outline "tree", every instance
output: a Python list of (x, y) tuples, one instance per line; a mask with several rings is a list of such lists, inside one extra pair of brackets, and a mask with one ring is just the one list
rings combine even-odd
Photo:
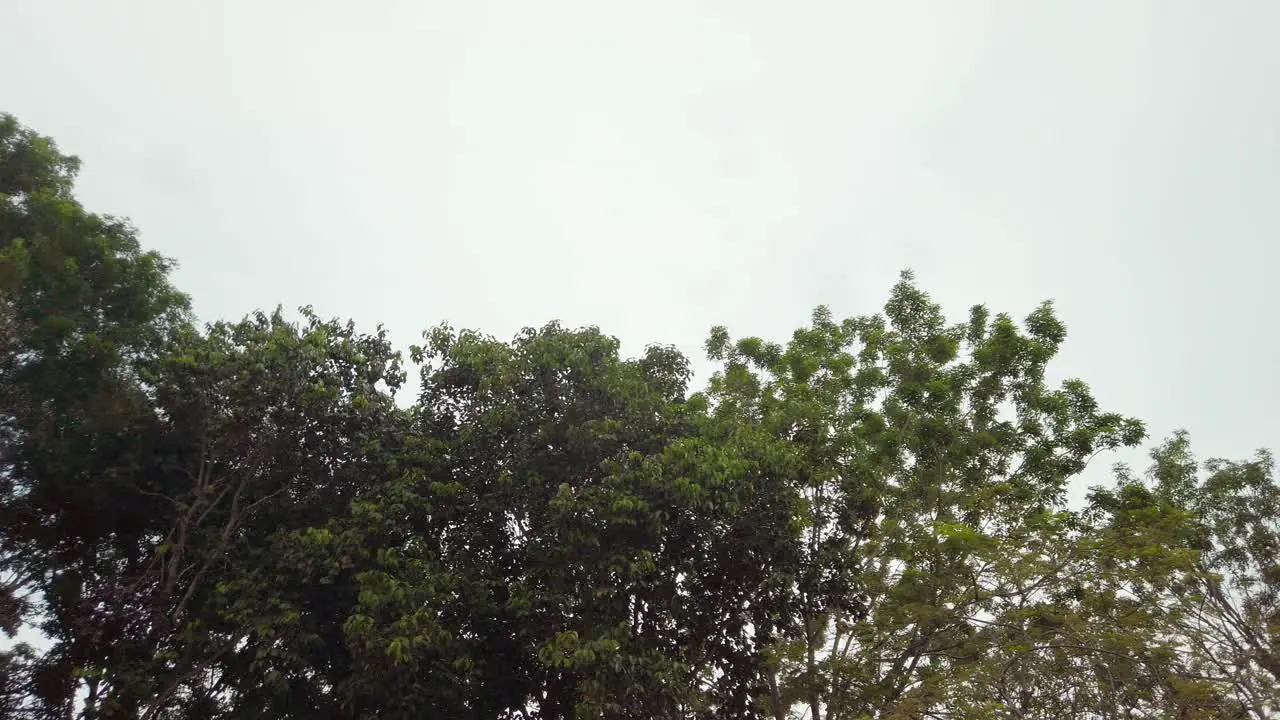
[(785, 349), (752, 337), (730, 345), (726, 331), (716, 330), (709, 345), (712, 356), (726, 361), (710, 387), (720, 411), (766, 427), (786, 441), (801, 458), (800, 471), (790, 480), (806, 501), (801, 515), (807, 542), (794, 567), (789, 642), (780, 643), (770, 706), (779, 718), (799, 699), (810, 717), (912, 717), (948, 707), (947, 691), (989, 653), (998, 636), (987, 618), (1006, 614), (1055, 570), (1044, 563), (1037, 539), (1054, 528), (1053, 511), (1061, 506), (1066, 485), (1099, 451), (1140, 442), (1144, 431), (1139, 421), (1101, 410), (1082, 381), (1069, 380), (1057, 391), (1045, 386), (1045, 369), (1066, 335), (1048, 303), (1029, 315), (1021, 332), (1010, 317), (974, 307), (967, 323), (947, 326), (940, 308), (904, 273), (882, 315), (835, 322), (823, 308)]
[(279, 311), (183, 334), (148, 373), (161, 423), (153, 451), (158, 471), (143, 493), (161, 502), (155, 530), (144, 547), (146, 562), (100, 589), (93, 625), (120, 631), (100, 676), (110, 691), (91, 692), (90, 697), (145, 718), (180, 713), (195, 717), (219, 707), (241, 714), (285, 716), (282, 704), (292, 712), (321, 712), (338, 702), (328, 687), (345, 662), (338, 643), (344, 608), (354, 601), (349, 585), (326, 586), (303, 573), (288, 544), (293, 532), (323, 524), (386, 471), (386, 451), (398, 441), (401, 418), (391, 395), (403, 380), (398, 357), (381, 330), (372, 336), (358, 333), (352, 324), (321, 320), (306, 308), (301, 326), (287, 321)]
[(1167, 718), (1239, 718), (1240, 708), (1220, 686), (1188, 665), (1162, 605), (1143, 589), (1148, 571), (1170, 576), (1194, 560), (1194, 553), (1178, 549), (1179, 513), (1153, 507), (1146, 493), (1129, 490), (1116, 496), (1096, 491), (1084, 512), (1059, 512), (1041, 517), (1042, 529), (1006, 574), (1015, 580), (1011, 600), (1000, 615), (985, 621), (994, 638), (986, 658), (972, 667), (954, 693), (954, 701), (967, 712), (1017, 718)]
[(1095, 490), (1094, 502), (1102, 511), (1103, 530), (1121, 536), (1125, 546), (1114, 556), (1129, 561), (1125, 571), (1135, 596), (1158, 613), (1159, 625), (1177, 652), (1185, 684), (1187, 675), (1198, 681), (1201, 691), (1221, 698), (1219, 705), (1232, 708), (1236, 717), (1268, 718), (1280, 705), (1280, 591), (1280, 489), (1275, 481), (1273, 456), (1263, 450), (1244, 463), (1216, 459), (1200, 464), (1191, 452), (1189, 435), (1179, 432), (1151, 452), (1152, 463), (1144, 480), (1120, 466), (1115, 488)]
[(0, 584), (0, 609), (5, 629), (11, 632), (43, 610), (42, 628), (55, 645), (31, 666), (34, 689), (50, 712), (69, 706), (75, 668), (85, 650), (77, 597), (84, 583), (117, 572), (135, 556), (136, 542), (147, 533), (154, 506), (138, 494), (139, 468), (148, 462), (139, 440), (149, 435), (155, 419), (145, 385), (139, 379), (141, 367), (157, 357), (170, 335), (187, 324), (187, 299), (168, 283), (169, 261), (140, 247), (132, 228), (123, 221), (86, 212), (71, 196), (78, 160), (60, 153), (54, 142), (0, 115)]
[[(348, 640), (360, 666), (351, 687), (356, 708), (378, 707), (382, 716), (412, 716), (429, 706), (455, 717), (737, 717), (750, 700), (757, 658), (745, 650), (769, 620), (749, 617), (741, 602), (765, 589), (774, 536), (789, 534), (790, 503), (774, 501), (761, 466), (775, 461), (768, 446), (754, 446), (751, 432), (706, 418), (703, 404), (683, 397), (688, 363), (670, 348), (652, 347), (638, 360), (619, 359), (617, 341), (591, 329), (571, 332), (554, 325), (524, 332), (508, 345), (474, 333), (438, 328), (414, 355), (424, 364), (422, 398), (413, 410), (420, 446), (402, 465), (406, 472), (355, 505), (342, 530), (316, 536), (321, 544), (342, 546), (346, 563), (368, 568), (359, 575), (361, 602), (348, 623)], [(395, 699), (387, 706), (387, 687), (396, 687)]]

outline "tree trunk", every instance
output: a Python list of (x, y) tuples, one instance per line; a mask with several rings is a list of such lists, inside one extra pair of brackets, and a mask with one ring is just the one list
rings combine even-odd
[(806, 680), (805, 687), (812, 720), (821, 720), (821, 713), (816, 656), (816, 640), (817, 630), (814, 626), (816, 620), (807, 614), (804, 619), (807, 657), (806, 664)]
[(771, 670), (768, 675), (772, 714), (775, 720), (786, 720), (787, 712), (788, 708), (784, 707), (783, 702), (777, 680), (777, 674), (776, 670)]

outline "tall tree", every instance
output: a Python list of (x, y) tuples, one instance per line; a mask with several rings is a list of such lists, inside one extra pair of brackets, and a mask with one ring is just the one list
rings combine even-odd
[(1204, 693), (1220, 698), (1219, 706), (1235, 709), (1235, 717), (1267, 718), (1280, 709), (1280, 568), (1280, 489), (1274, 476), (1274, 460), (1268, 452), (1259, 451), (1254, 458), (1239, 463), (1215, 458), (1201, 464), (1192, 453), (1188, 434), (1181, 431), (1152, 451), (1150, 468), (1143, 479), (1121, 466), (1115, 488), (1095, 490), (1094, 503), (1101, 511), (1099, 521), (1102, 531), (1118, 536), (1124, 541), (1113, 557), (1126, 561), (1125, 574), (1130, 594), (1157, 614), (1160, 625), (1183, 670), (1173, 679), (1185, 685), (1190, 676)]
[(84, 582), (117, 572), (135, 556), (138, 540), (149, 531), (155, 505), (138, 492), (140, 469), (148, 463), (143, 444), (156, 422), (147, 387), (140, 379), (141, 367), (159, 356), (168, 338), (187, 324), (187, 299), (168, 282), (169, 261), (141, 249), (132, 228), (123, 221), (86, 212), (71, 195), (79, 161), (60, 152), (53, 141), (21, 126), (11, 115), (0, 116), (0, 583), (0, 608), (7, 631), (38, 617), (31, 612), (42, 609), (41, 626), (55, 645), (32, 669), (36, 690), (49, 708), (67, 708), (84, 635), (77, 599)]
[(354, 602), (350, 581), (333, 584), (315, 578), (289, 549), (296, 531), (323, 525), (387, 472), (387, 455), (400, 440), (403, 423), (391, 395), (403, 380), (398, 357), (382, 331), (362, 335), (350, 324), (322, 320), (305, 308), (301, 325), (287, 321), (279, 311), (183, 334), (148, 373), (161, 423), (151, 451), (157, 467), (144, 495), (159, 501), (154, 531), (139, 546), (144, 560), (95, 589), (93, 625), (114, 630), (100, 675), (104, 687), (89, 694), (112, 713), (125, 717), (203, 716), (214, 709), (259, 716), (331, 712), (338, 703), (331, 686), (346, 662), (339, 639), (345, 610)]
[(808, 717), (913, 717), (947, 708), (947, 690), (987, 653), (996, 636), (986, 619), (1004, 613), (1039, 577), (1025, 567), (1039, 561), (1034, 538), (1053, 524), (1042, 519), (1061, 505), (1066, 485), (1099, 451), (1140, 442), (1144, 431), (1139, 421), (1101, 410), (1082, 381), (1069, 380), (1058, 390), (1046, 386), (1045, 370), (1066, 334), (1047, 303), (1030, 314), (1021, 331), (1011, 318), (974, 306), (966, 323), (947, 325), (939, 307), (904, 274), (881, 315), (834, 322), (825, 308), (783, 348), (750, 337), (730, 346), (726, 331), (716, 330), (709, 345), (713, 357), (727, 360), (711, 387), (722, 411), (762, 425), (787, 440), (803, 460), (792, 481), (807, 501), (800, 516), (807, 541), (795, 567), (790, 641), (779, 644), (778, 680), (770, 704), (780, 718), (799, 701)]
[[(751, 698), (758, 658), (750, 651), (754, 625), (762, 632), (769, 619), (749, 617), (744, 602), (765, 589), (774, 538), (789, 533), (790, 503), (775, 500), (761, 466), (777, 460), (749, 434), (706, 418), (703, 404), (683, 398), (688, 363), (670, 348), (653, 347), (637, 360), (619, 359), (617, 341), (594, 330), (568, 331), (554, 325), (524, 332), (510, 344), (441, 327), (416, 354), (424, 364), (422, 397), (415, 411), (421, 454), (405, 462), (406, 473), (354, 508), (352, 529), (318, 536), (320, 544), (351, 547), (360, 566), (361, 602), (348, 624), (348, 638), (361, 669), (353, 678), (353, 703), (360, 708), (376, 707), (383, 716), (413, 716), (429, 705), (455, 717), (741, 717)], [(389, 706), (387, 687), (397, 688)]]

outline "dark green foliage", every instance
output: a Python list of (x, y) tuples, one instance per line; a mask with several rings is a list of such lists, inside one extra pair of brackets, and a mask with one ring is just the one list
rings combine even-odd
[(1144, 440), (1141, 422), (1103, 409), (1079, 379), (1049, 386), (1045, 371), (1067, 334), (1047, 303), (1020, 322), (978, 306), (956, 324), (904, 273), (881, 314), (838, 320), (823, 307), (784, 345), (713, 329), (705, 350), (718, 367), (704, 391), (690, 392), (687, 358), (659, 345), (630, 360), (599, 329), (529, 328), (509, 342), (441, 325), (409, 354), (423, 382), (413, 403), (395, 404), (405, 374), (388, 338), (304, 311), (293, 321), (279, 311), (197, 328), (163, 258), (143, 251), (128, 223), (86, 212), (71, 195), (78, 162), (8, 116), (0, 116), (0, 631), (39, 630), (41, 642), (0, 650), (0, 718), (619, 718), (1264, 718), (1275, 712), (1280, 675), (1280, 496), (1268, 453), (1245, 462), (1195, 461), (1184, 433), (1157, 447), (1146, 479), (1121, 469), (1114, 487), (1096, 489), (1080, 512), (1065, 507), (1064, 492), (1098, 453)]
[(41, 628), (56, 645), (30, 665), (29, 672), (38, 702), (51, 710), (66, 706), (77, 667), (95, 662), (112, 629), (88, 627), (85, 599), (97, 583), (143, 561), (156, 503), (143, 493), (150, 442), (159, 430), (146, 386), (140, 379), (144, 367), (162, 355), (168, 337), (186, 324), (186, 299), (167, 282), (168, 262), (155, 254), (142, 251), (131, 228), (122, 221), (86, 213), (70, 194), (78, 160), (60, 154), (53, 142), (23, 128), (11, 116), (0, 116), (0, 580), (0, 610), (6, 631), (16, 628), (42, 602)]

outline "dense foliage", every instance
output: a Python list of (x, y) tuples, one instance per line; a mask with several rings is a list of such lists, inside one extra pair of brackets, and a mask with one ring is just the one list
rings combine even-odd
[[(687, 358), (660, 345), (631, 360), (599, 329), (530, 328), (509, 342), (440, 325), (403, 359), (380, 329), (371, 334), (304, 310), (298, 319), (277, 312), (199, 327), (169, 279), (169, 261), (142, 248), (127, 222), (87, 212), (71, 194), (78, 162), (9, 116), (0, 116), (0, 629), (11, 639), (0, 653), (0, 718), (811, 718), (1267, 718), (1280, 711), (1280, 501), (1272, 456), (1197, 462), (1183, 433), (1156, 447), (1146, 476), (1118, 467), (1113, 486), (1095, 488), (1083, 508), (1068, 508), (1065, 492), (1098, 453), (1144, 442), (1141, 422), (1104, 409), (1079, 379), (1052, 386), (1045, 375), (1066, 334), (1048, 303), (1020, 322), (976, 305), (956, 324), (904, 273), (881, 313), (839, 321), (822, 308), (783, 345), (714, 328), (705, 349), (718, 368), (704, 390), (692, 391)], [(422, 379), (415, 402), (395, 402), (407, 363)]]

